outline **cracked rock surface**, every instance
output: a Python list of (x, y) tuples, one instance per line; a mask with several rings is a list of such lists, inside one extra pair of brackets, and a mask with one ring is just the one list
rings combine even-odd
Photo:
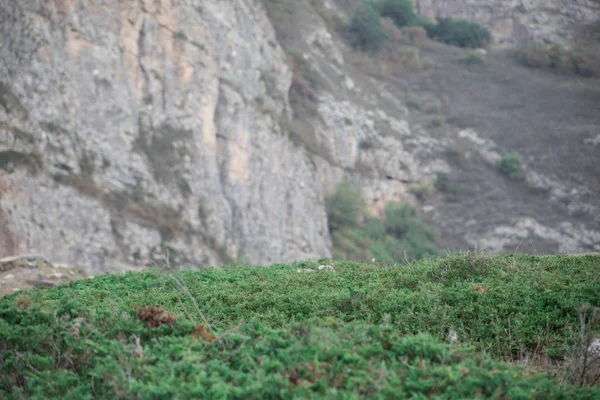
[(292, 145), (280, 127), (279, 120), (290, 112), (287, 96), (292, 76), (263, 8), (252, 0), (230, 2), (190, 0), (107, 2), (56, 1), (50, 2), (1, 0), (0, 5), (0, 34), (7, 39), (0, 47), (0, 207), (2, 253), (10, 254), (34, 251), (64, 263), (81, 266), (91, 273), (113, 271), (151, 264), (167, 249), (176, 264), (188, 267), (222, 263), (243, 254), (249, 262), (270, 263), (330, 254), (322, 191), (312, 162)]

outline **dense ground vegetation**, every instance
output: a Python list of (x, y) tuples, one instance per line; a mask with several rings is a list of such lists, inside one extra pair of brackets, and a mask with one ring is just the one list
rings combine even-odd
[(558, 43), (550, 44), (544, 44), (535, 42), (518, 50), (517, 55), (518, 59), (525, 65), (532, 68), (546, 69), (562, 73), (572, 73), (589, 77), (600, 75), (600, 58), (591, 54), (586, 48), (579, 46), (571, 48), (566, 48), (562, 45)]
[(465, 20), (460, 20), (449, 18), (442, 18), (435, 25), (431, 25), (428, 30), (429, 36), (443, 43), (455, 46), (473, 48), (484, 47), (493, 40), (490, 32), (485, 27), (473, 22)]
[(463, 254), (448, 258), (432, 259), (409, 265), (366, 264), (325, 260), (262, 268), (238, 266), (163, 274), (156, 270), (73, 281), (58, 288), (30, 290), (0, 299), (0, 397), (9, 399), (32, 398), (129, 398), (244, 398), (500, 398), (523, 399), (598, 398), (598, 389), (559, 384), (553, 375), (539, 375), (503, 362), (541, 353), (555, 363), (568, 358), (579, 339), (579, 308), (581, 304), (600, 305), (600, 256), (592, 255), (579, 257), (487, 256), (479, 254)]
[(449, 18), (442, 18), (436, 23), (416, 14), (412, 0), (388, 0), (376, 1), (362, 1), (358, 7), (348, 27), (351, 41), (356, 49), (370, 51), (376, 51), (382, 48), (384, 43), (388, 38), (381, 24), (380, 17), (390, 18), (398, 28), (411, 27), (422, 27), (430, 38), (451, 45), (472, 48), (484, 47), (492, 41), (492, 36), (488, 29), (474, 22)]

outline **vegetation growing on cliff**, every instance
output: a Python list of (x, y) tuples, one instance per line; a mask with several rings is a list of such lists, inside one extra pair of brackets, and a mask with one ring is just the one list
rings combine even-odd
[(600, 75), (600, 58), (591, 54), (586, 48), (579, 46), (568, 49), (558, 43), (547, 45), (539, 42), (535, 42), (530, 45), (519, 49), (516, 53), (520, 62), (529, 67), (534, 68), (547, 69), (561, 73), (572, 73), (584, 76), (591, 77)]
[(384, 43), (388, 38), (380, 22), (380, 17), (390, 18), (398, 28), (413, 27), (423, 27), (430, 38), (449, 45), (471, 48), (484, 47), (492, 41), (492, 36), (489, 30), (480, 24), (470, 21), (460, 19), (442, 18), (435, 24), (424, 17), (417, 15), (411, 0), (384, 0), (382, 1), (365, 1), (361, 2), (350, 23), (348, 29), (353, 45), (360, 50), (376, 51), (382, 48)]
[(434, 25), (429, 28), (428, 32), (429, 36), (443, 43), (461, 47), (473, 48), (484, 47), (491, 42), (492, 38), (491, 34), (488, 29), (476, 23), (470, 21), (448, 18), (442, 18)]
[[(594, 307), (579, 308), (581, 304), (600, 305), (600, 257), (595, 254), (581, 257), (485, 256), (478, 254), (463, 254), (448, 258), (432, 259), (409, 265), (366, 264), (325, 260), (267, 267), (231, 267), (183, 272), (179, 275), (166, 275), (153, 271), (104, 276), (72, 282), (57, 288), (32, 290), (0, 299), (0, 397), (9, 399), (84, 398), (320, 398), (327, 397), (360, 398), (419, 397), (462, 398), (598, 398), (598, 389), (561, 385), (557, 378), (563, 377), (580, 387), (581, 358), (573, 359), (571, 349), (581, 349), (580, 325), (589, 339)], [(504, 362), (525, 360), (548, 373), (536, 374)], [(587, 374), (581, 386), (592, 383), (597, 373), (588, 357)], [(563, 368), (549, 370), (549, 361)], [(316, 268), (327, 263), (331, 268)]]
[(414, 208), (408, 204), (402, 205), (391, 202), (386, 205), (384, 218), (380, 219), (372, 216), (366, 209), (360, 190), (347, 181), (343, 181), (338, 187), (336, 192), (327, 201), (328, 223), (333, 242), (333, 252), (335, 258), (348, 259), (360, 261), (375, 259), (385, 262), (407, 262), (425, 257), (437, 255), (439, 251), (437, 243), (437, 233), (434, 228), (429, 227), (418, 217)]
[(348, 27), (348, 31), (352, 44), (356, 49), (366, 51), (376, 51), (381, 49), (387, 37), (381, 25), (380, 18), (380, 14), (370, 3), (362, 3), (352, 19)]

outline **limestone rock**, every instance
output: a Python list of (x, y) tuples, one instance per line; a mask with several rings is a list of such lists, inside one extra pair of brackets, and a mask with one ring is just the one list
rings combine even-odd
[(153, 264), (167, 248), (180, 263), (193, 267), (219, 263), (242, 254), (252, 263), (268, 263), (330, 255), (330, 241), (327, 230), (322, 189), (314, 167), (304, 153), (298, 152), (278, 125), (291, 112), (287, 98), (292, 76), (263, 7), (252, 0), (242, 0), (225, 5), (219, 0), (163, 0), (101, 3), (0, 1), (0, 33), (5, 40), (0, 48), (0, 203), (1, 240), (9, 252), (38, 252), (61, 262), (81, 266), (92, 274)]
[(597, 3), (592, 0), (563, 1), (559, 0), (415, 0), (416, 8), (420, 14), (425, 16), (432, 20), (442, 17), (465, 18), (483, 25), (489, 28), (495, 39), (495, 45), (504, 46), (513, 46), (533, 40), (552, 42), (559, 42), (568, 44), (574, 40), (578, 29), (596, 22), (600, 19), (600, 9)]

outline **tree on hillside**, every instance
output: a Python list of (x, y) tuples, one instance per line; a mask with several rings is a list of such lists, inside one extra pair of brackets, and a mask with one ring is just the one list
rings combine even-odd
[(358, 49), (369, 51), (376, 51), (380, 49), (387, 37), (381, 25), (379, 12), (370, 3), (362, 3), (357, 10), (349, 25), (348, 31), (350, 35), (353, 46)]

